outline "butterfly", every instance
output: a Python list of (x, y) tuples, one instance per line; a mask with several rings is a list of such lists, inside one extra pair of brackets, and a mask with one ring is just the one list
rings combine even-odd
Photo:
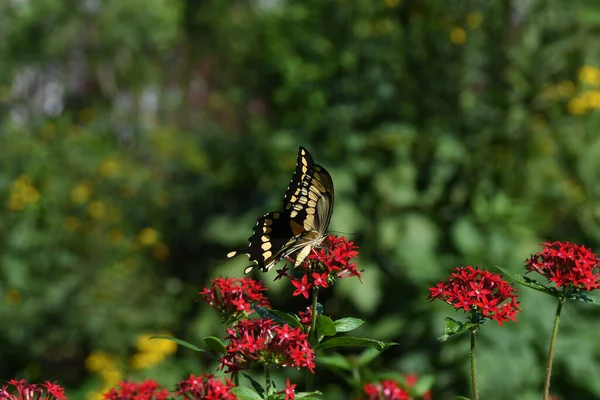
[(312, 156), (304, 147), (299, 147), (296, 168), (291, 181), (286, 190), (283, 201), (283, 211), (269, 212), (258, 218), (247, 248), (230, 252), (226, 257), (231, 258), (240, 254), (247, 254), (254, 263), (243, 270), (247, 274), (256, 269), (260, 269), (264, 272), (268, 271), (283, 258), (297, 252), (294, 267), (299, 266), (313, 249), (325, 239), (333, 211), (334, 199), (334, 188), (331, 176), (323, 167), (314, 163)]

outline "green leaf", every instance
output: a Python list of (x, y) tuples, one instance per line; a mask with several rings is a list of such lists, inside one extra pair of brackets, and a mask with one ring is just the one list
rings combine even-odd
[(427, 391), (431, 389), (434, 383), (435, 379), (434, 375), (421, 375), (416, 383), (411, 387), (411, 391), (414, 395), (418, 397), (422, 397)]
[(262, 318), (269, 318), (274, 320), (277, 322), (281, 323), (285, 323), (285, 321), (272, 311), (275, 311), (273, 310), (257, 306), (253, 304), (252, 307), (259, 315)]
[(397, 343), (389, 342), (384, 342), (372, 339), (365, 338), (349, 337), (346, 336), (342, 337), (336, 337), (320, 343), (316, 348), (318, 350), (323, 350), (336, 347), (371, 347), (376, 349), (382, 351), (394, 345), (397, 345)]
[(162, 339), (172, 341), (178, 344), (196, 351), (201, 352), (205, 352), (207, 351), (194, 345), (188, 342), (173, 337), (167, 336), (153, 336), (149, 338), (151, 339), (149, 340), (156, 339)]
[(533, 289), (550, 295), (554, 297), (558, 297), (559, 293), (555, 288), (551, 288), (547, 287), (535, 280), (526, 276), (522, 275), (516, 273), (498, 266), (494, 267), (504, 274), (509, 277), (516, 282), (522, 285), (529, 287)]
[[(378, 350), (374, 348), (366, 348), (360, 355), (357, 360), (357, 366), (361, 367), (366, 365), (376, 358), (382, 353)], [(321, 358), (319, 358), (320, 362)]]
[(309, 396), (318, 395), (316, 396), (321, 396), (322, 394), (322, 392), (318, 391), (314, 391), (310, 392), (300, 392), (295, 394), (295, 397), (298, 398), (303, 398), (307, 400), (309, 400), (313, 399), (318, 400), (318, 398), (314, 397), (307, 397)]
[(225, 354), (226, 352), (226, 346), (224, 342), (219, 338), (214, 336), (208, 336), (203, 338), (204, 341), (207, 347), (214, 352), (218, 354)]
[(467, 322), (469, 323), (463, 323), (448, 317), (446, 317), (445, 320), (444, 334), (437, 339), (442, 342), (447, 340), (449, 337), (461, 334), (467, 331), (477, 328), (479, 325), (475, 323)]
[(470, 400), (472, 399), (467, 397), (461, 396), (455, 396), (451, 398), (453, 399), (451, 400)]
[(360, 319), (356, 318), (342, 318), (335, 321), (334, 320), (336, 331), (336, 332), (340, 333), (341, 332), (348, 332), (353, 330), (364, 324), (364, 321)]
[(318, 359), (319, 366), (324, 366), (331, 369), (338, 369), (350, 371), (353, 369), (352, 363), (345, 357), (337, 353), (335, 353), (328, 355), (320, 355)]
[(253, 387), (259, 395), (263, 398), (265, 394), (265, 390), (259, 382), (258, 382), (250, 376), (244, 373), (242, 375), (247, 379), (249, 380)]
[(596, 305), (600, 305), (600, 298), (591, 295), (586, 292), (582, 291), (576, 291), (578, 292), (571, 293), (567, 298), (585, 302), (587, 303), (591, 303)]
[(332, 319), (323, 315), (317, 315), (316, 320), (316, 330), (319, 336), (333, 336), (337, 333), (335, 324)]
[(232, 393), (236, 396), (238, 400), (263, 400), (263, 397), (262, 397), (257, 393), (249, 388), (240, 386), (239, 386), (232, 388), (231, 393)]
[(297, 315), (278, 310), (276, 310), (272, 309), (271, 312), (280, 319), (287, 324), (292, 327), (297, 328), (303, 328), (303, 326), (299, 319)]

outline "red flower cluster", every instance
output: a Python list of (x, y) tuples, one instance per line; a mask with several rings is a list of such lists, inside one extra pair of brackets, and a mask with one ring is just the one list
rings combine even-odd
[(410, 399), (409, 395), (396, 381), (392, 380), (384, 380), (384, 381), (373, 383), (368, 383), (364, 385), (363, 389), (366, 396), (366, 400), (408, 400)]
[(478, 314), (483, 317), (496, 320), (500, 324), (511, 319), (516, 322), (515, 316), (520, 309), (516, 294), (517, 290), (497, 274), (467, 266), (456, 269), (447, 282), (440, 281), (435, 287), (429, 288), (430, 294), (429, 299), (439, 299), (453, 306), (457, 309), (462, 309), (466, 312)]
[(283, 394), (285, 394), (285, 399), (283, 400), (291, 400), (295, 399), (295, 390), (296, 384), (290, 384), (289, 378), (287, 378), (286, 381), (286, 388), (282, 391), (278, 393)]
[(110, 389), (110, 390), (102, 396), (106, 400), (164, 400), (169, 396), (169, 392), (165, 389), (162, 389), (160, 385), (155, 381), (147, 378), (144, 382), (139, 383), (124, 381), (119, 382), (118, 387)]
[(352, 242), (348, 242), (346, 237), (328, 236), (325, 247), (318, 249), (313, 249), (301, 266), (306, 272), (301, 279), (299, 279), (287, 274), (287, 267), (277, 271), (278, 275), (276, 279), (281, 279), (283, 276), (289, 278), (296, 289), (293, 295), (296, 296), (302, 295), (308, 299), (309, 290), (315, 287), (321, 287), (326, 288), (333, 283), (336, 278), (344, 278), (356, 276), (360, 279), (360, 271), (357, 270), (356, 263), (349, 261), (358, 256), (357, 246)]
[(224, 320), (228, 322), (232, 322), (248, 316), (254, 311), (251, 306), (253, 304), (263, 307), (271, 307), (266, 297), (262, 292), (268, 290), (262, 283), (248, 278), (217, 278), (212, 281), (212, 288), (205, 288), (199, 293), (208, 304), (219, 312)]
[(600, 261), (597, 256), (588, 249), (583, 246), (566, 242), (547, 242), (543, 245), (543, 250), (535, 254), (531, 255), (530, 259), (526, 260), (526, 270), (536, 272), (544, 276), (550, 281), (555, 283), (558, 289), (562, 286), (571, 286), (578, 289), (594, 290), (600, 287)]
[(192, 375), (186, 380), (180, 381), (178, 385), (177, 394), (188, 400), (212, 399), (215, 400), (219, 399), (224, 400), (234, 400), (238, 397), (231, 393), (231, 389), (236, 387), (230, 379), (225, 379), (224, 384), (220, 379), (215, 378), (213, 374), (203, 374), (197, 377)]
[(315, 373), (314, 352), (310, 347), (307, 334), (303, 333), (300, 328), (293, 328), (286, 324), (280, 326), (273, 319), (264, 318), (253, 320), (245, 319), (239, 321), (232, 327), (227, 330), (229, 342), (226, 348), (226, 354), (222, 357), (220, 368), (227, 368), (226, 372), (230, 373), (251, 368), (257, 364), (262, 366), (274, 364), (286, 367), (291, 366), (299, 368), (304, 367)]
[[(0, 400), (23, 400), (27, 399), (34, 400), (57, 400), (68, 399), (64, 394), (64, 389), (60, 386), (58, 384), (47, 381), (41, 384), (32, 384), (24, 380), (17, 380), (13, 379), (7, 382), (9, 384), (0, 387)], [(16, 393), (9, 393), (9, 388), (12, 392), (16, 391)], [(12, 388), (8, 386), (13, 386)]]

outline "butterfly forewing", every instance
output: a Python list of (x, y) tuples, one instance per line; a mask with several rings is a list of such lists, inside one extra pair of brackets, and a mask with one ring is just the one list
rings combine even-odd
[(309, 169), (314, 163), (312, 157), (304, 147), (299, 147), (296, 166), (293, 177), (286, 190), (283, 201), (283, 206), (285, 211), (289, 211), (293, 203), (297, 201), (300, 186), (302, 183)]

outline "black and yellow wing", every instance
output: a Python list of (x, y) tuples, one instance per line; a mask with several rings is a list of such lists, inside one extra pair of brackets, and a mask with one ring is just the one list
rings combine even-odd
[(249, 240), (249, 245), (247, 249), (230, 252), (227, 257), (232, 257), (243, 253), (248, 255), (250, 260), (256, 262), (245, 269), (245, 273), (249, 273), (255, 268), (259, 268), (263, 271), (267, 271), (283, 258), (298, 251), (295, 266), (299, 266), (313, 248), (319, 245), (326, 236), (326, 232), (333, 212), (334, 192), (332, 178), (324, 168), (314, 163), (313, 159), (305, 148), (300, 147), (295, 171), (292, 179), (286, 190), (283, 201), (284, 211), (267, 213), (258, 219)]

